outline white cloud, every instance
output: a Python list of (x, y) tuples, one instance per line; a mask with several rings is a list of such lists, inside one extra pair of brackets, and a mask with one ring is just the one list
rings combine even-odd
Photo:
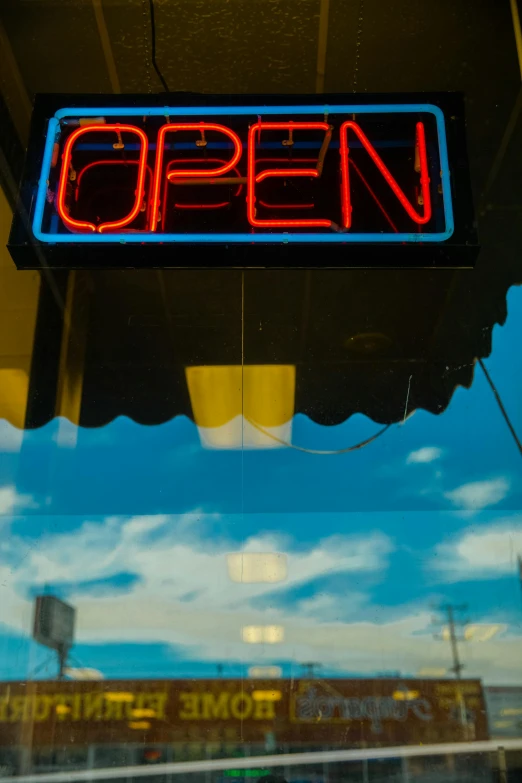
[(16, 427), (4, 419), (0, 419), (0, 452), (19, 452), (23, 441), (24, 430)]
[(16, 504), (17, 495), (15, 490), (13, 486), (8, 486), (0, 488), (0, 514), (8, 514), (12, 512)]
[(463, 578), (486, 579), (506, 574), (515, 576), (517, 567), (517, 556), (522, 554), (522, 518), (518, 516), (510, 520), (501, 520), (494, 524), (479, 528), (471, 528), (463, 532), (456, 540), (438, 545), (436, 552), (436, 557), (431, 564), (438, 571), (446, 572), (447, 577), (452, 580), (459, 580)]
[(406, 459), (407, 464), (426, 463), (430, 463), (441, 458), (442, 454), (442, 448), (431, 446), (427, 446), (411, 452)]
[[(88, 591), (79, 591), (69, 599), (78, 607), (78, 626), (82, 639), (122, 638), (139, 641), (150, 632), (158, 641), (170, 639), (170, 628), (177, 614), (185, 618), (179, 626), (187, 643), (196, 644), (199, 637), (191, 638), (190, 626), (204, 622), (213, 628), (220, 616), (235, 624), (262, 623), (263, 609), (257, 610), (258, 619), (252, 617), (251, 600), (303, 584), (323, 576), (343, 572), (383, 571), (393, 546), (387, 536), (378, 532), (360, 536), (335, 536), (316, 541), (306, 549), (295, 549), (292, 542), (273, 534), (253, 536), (246, 540), (241, 550), (247, 552), (286, 552), (288, 575), (284, 582), (275, 584), (265, 583), (238, 584), (231, 581), (227, 569), (227, 554), (238, 547), (236, 543), (205, 536), (205, 527), (209, 517), (196, 511), (182, 515), (162, 515), (127, 518), (110, 517), (99, 521), (86, 521), (68, 533), (51, 534), (45, 517), (41, 517), (42, 534), (35, 546), (11, 534), (8, 548), (1, 553), (5, 567), (0, 569), (0, 578), (16, 597), (43, 586), (107, 580), (124, 572), (136, 575), (136, 581), (119, 596), (103, 591), (98, 584)], [(19, 617), (8, 611), (5, 621), (19, 628)]]
[(14, 486), (12, 485), (8, 485), (0, 488), (0, 515), (9, 515), (18, 509), (36, 507), (31, 497), (32, 496), (18, 494)]
[(500, 478), (474, 482), (462, 485), (450, 491), (445, 493), (445, 497), (460, 508), (472, 511), (479, 510), (497, 504), (505, 498), (509, 490), (509, 482), (504, 478)]
[(347, 613), (346, 601), (349, 602), (348, 614), (360, 614), (361, 610), (368, 608), (369, 602), (369, 596), (365, 593), (351, 590), (341, 599), (339, 595), (325, 592), (315, 594), (299, 602), (297, 609), (298, 616), (313, 618), (322, 624), (338, 621), (341, 617), (345, 618)]
[[(281, 660), (318, 661), (346, 672), (355, 671), (372, 675), (375, 671), (400, 670), (404, 676), (415, 673), (425, 665), (451, 667), (450, 645), (431, 638), (429, 612), (415, 607), (393, 607), (393, 612), (370, 603), (369, 596), (355, 590), (345, 596), (318, 594), (289, 605), (271, 604), (270, 596), (283, 589), (293, 588), (329, 574), (351, 571), (356, 586), (358, 576), (369, 572), (383, 579), (392, 543), (383, 533), (328, 537), (298, 548), (291, 541), (270, 533), (247, 538), (242, 551), (287, 553), (289, 578), (284, 584), (236, 584), (227, 577), (226, 553), (238, 549), (236, 543), (205, 535), (206, 514), (196, 511), (189, 514), (113, 518), (84, 522), (65, 534), (44, 533), (34, 545), (11, 534), (8, 553), (0, 553), (5, 566), (0, 566), (2, 621), (19, 632), (30, 635), (31, 601), (25, 597), (27, 588), (81, 580), (107, 579), (123, 571), (135, 574), (139, 579), (118, 593), (96, 589), (74, 592), (68, 598), (77, 608), (77, 639), (83, 643), (161, 643), (183, 646), (186, 656), (198, 661), (239, 660), (247, 664), (259, 663), (259, 647), (241, 642), (241, 627), (275, 625), (284, 628), (284, 639), (270, 653)], [(508, 683), (520, 680), (520, 637), (505, 635), (483, 643), (463, 645), (462, 655), (473, 649), (465, 674)], [(464, 538), (458, 542), (463, 557), (471, 540)], [(502, 546), (488, 563), (507, 556)], [(49, 519), (40, 517), (42, 530), (52, 530)], [(89, 664), (87, 651), (81, 659)], [(326, 527), (322, 516), (316, 519)]]

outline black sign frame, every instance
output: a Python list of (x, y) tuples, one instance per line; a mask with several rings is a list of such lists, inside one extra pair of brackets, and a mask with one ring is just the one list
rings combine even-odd
[[(38, 95), (35, 100), (31, 130), (17, 210), (13, 222), (8, 248), (19, 269), (51, 268), (64, 269), (266, 267), (333, 268), (472, 267), (479, 250), (471, 192), (465, 133), (464, 99), (461, 93), (340, 94), (310, 95), (240, 95), (228, 96), (173, 93), (147, 96), (139, 95)], [(144, 244), (100, 242), (92, 245), (72, 240), (66, 244), (42, 242), (35, 238), (32, 228), (49, 121), (60, 108), (67, 107), (111, 109), (148, 106), (160, 109), (169, 106), (221, 107), (258, 106), (280, 107), (311, 105), (332, 106), (343, 104), (366, 106), (421, 103), (437, 106), (444, 116), (454, 227), (452, 235), (443, 241), (339, 243), (318, 246), (304, 241), (269, 243), (262, 242), (210, 244), (202, 247), (190, 242)]]

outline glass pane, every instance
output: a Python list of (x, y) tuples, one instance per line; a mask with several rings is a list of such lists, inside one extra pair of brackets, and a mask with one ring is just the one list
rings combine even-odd
[[(0, 777), (49, 783), (109, 780), (208, 783), (434, 783), (522, 780), (522, 481), (522, 412), (521, 115), (522, 36), (519, 1), (429, 4), (351, 0), (4, 0), (0, 8)], [(226, 110), (255, 101), (258, 109), (242, 130), (240, 183), (227, 183), (233, 197), (153, 198), (158, 129), (194, 101), (211, 104), (216, 94)], [(413, 93), (422, 97), (414, 122), (426, 122), (428, 169), (423, 169), (420, 139), (401, 119), (390, 136), (379, 113), (366, 131), (390, 170), (387, 178), (358, 136), (350, 150), (353, 199), (347, 203), (340, 131), (335, 124), (324, 168), (307, 170), (323, 148), (316, 136), (262, 140), (280, 168), (270, 201), (255, 206), (248, 184), (261, 181), (247, 145), (248, 131), (284, 95), (302, 120), (312, 103), (328, 123), (335, 103), (409, 104)], [(139, 118), (149, 134), (148, 183), (142, 193), (136, 173), (139, 153), (124, 134), (84, 144), (71, 166), (58, 145), (42, 169), (45, 127), (31, 120), (33, 97), (60, 92), (64, 106), (136, 107), (159, 94), (160, 116)], [(450, 152), (449, 199), (465, 205), (465, 237), (478, 230), (481, 247), (473, 269), (468, 240), (439, 245), (438, 265), (419, 261), (431, 241), (403, 205), (425, 208), (425, 170), (442, 211), (444, 156), (425, 107), (453, 91), (464, 93), (467, 141), (455, 115), (443, 116)], [(119, 261), (140, 230), (153, 224), (156, 206), (162, 227), (217, 235), (235, 210), (266, 209), (292, 238), (226, 250), (232, 260), (221, 269), (215, 245), (142, 246), (143, 269)], [(58, 170), (63, 171), (66, 208), (88, 221), (99, 240), (101, 223), (137, 203), (125, 241), (80, 253), (81, 230), (72, 229), (65, 269), (54, 268), (56, 248), (38, 243), (30, 226), (40, 186), (48, 228), (59, 224)], [(300, 244), (292, 267), (285, 252), (297, 243), (286, 210), (305, 218), (325, 202), (336, 204), (344, 221), (334, 227), (344, 262), (336, 269), (329, 243)], [(202, 136), (169, 140), (166, 172), (180, 161), (217, 162), (234, 145)], [(30, 240), (17, 250), (34, 254), (36, 269), (19, 271), (6, 247), (14, 209)], [(377, 226), (370, 251), (350, 240), (352, 207), (360, 226)], [(118, 164), (86, 175), (80, 199), (79, 180), (101, 150), (119, 154)], [(60, 139), (89, 122), (83, 117), (73, 126), (62, 118)], [(288, 177), (284, 167), (306, 165), (307, 176)], [(406, 228), (406, 242), (380, 241)], [(197, 192), (201, 182), (171, 184)], [(469, 168), (472, 194), (461, 190)]]

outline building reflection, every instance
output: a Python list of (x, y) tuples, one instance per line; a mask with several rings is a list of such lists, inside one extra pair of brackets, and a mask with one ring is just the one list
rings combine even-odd
[[(381, 748), (488, 739), (488, 731), (483, 690), (479, 681), (411, 680), (406, 683), (386, 678), (350, 680), (219, 680), (138, 680), (74, 683), (40, 682), (3, 684), (0, 695), (1, 754), (24, 755), (19, 740), (30, 735), (32, 749), (28, 769), (39, 772), (128, 765), (174, 761), (228, 759), (226, 764), (208, 767), (213, 780), (220, 780), (227, 768), (234, 768), (234, 759), (253, 757), (251, 766), (270, 767), (271, 762), (256, 759), (277, 753), (302, 753), (319, 747), (323, 750)], [(457, 706), (460, 692), (464, 692), (468, 707), (466, 724), (462, 726)], [(344, 773), (350, 769), (348, 761)]]
[[(489, 686), (487, 678), (449, 679), (450, 666), (435, 666), (447, 657), (433, 641), (425, 618), (390, 619), (372, 623), (354, 581), (332, 595), (320, 580), (352, 573), (363, 584), (367, 576), (392, 590), (402, 589), (411, 572), (391, 577), (384, 572), (392, 545), (384, 519), (361, 540), (330, 530), (327, 513), (315, 513), (312, 540), (302, 541), (303, 517), (280, 531), (281, 520), (270, 523), (272, 538), (258, 534), (255, 501), (246, 516), (236, 503), (238, 534), (232, 542), (229, 529), (198, 527), (198, 511), (189, 519), (157, 514), (115, 519), (98, 505), (96, 521), (84, 516), (104, 445), (91, 438), (106, 435), (116, 457), (133, 442), (139, 454), (142, 434), (154, 425), (168, 427), (175, 442), (185, 416), (198, 438), (186, 441), (184, 454), (208, 452), (219, 462), (241, 451), (275, 460), (285, 449), (303, 447), (295, 438), (295, 423), (300, 414), (324, 428), (363, 413), (379, 433), (385, 425), (404, 422), (420, 408), (440, 417), (449, 408), (456, 386), (472, 386), (476, 358), (489, 355), (493, 326), (505, 318), (506, 278), (493, 280), (480, 266), (476, 273), (443, 270), (327, 271), (115, 272), (75, 272), (42, 280), (37, 317), (37, 279), (24, 276), (32, 292), (12, 301), (31, 302), (33, 322), (23, 335), (24, 383), (5, 383), (2, 414), (13, 425), (26, 428), (16, 469), (20, 492), (40, 520), (43, 497), (51, 513), (64, 514), (56, 481), (69, 485), (79, 456), (89, 454), (80, 505), (75, 484), (62, 521), (64, 538), (39, 542), (38, 554), (12, 543), (15, 558), (29, 567), (10, 596), (16, 610), (16, 591), (50, 587), (71, 593), (79, 611), (81, 638), (141, 638), (144, 632), (171, 640), (190, 657), (191, 674), (182, 680), (171, 665), (168, 678), (156, 679), (153, 666), (143, 662), (146, 678), (133, 677), (132, 666), (114, 656), (109, 671), (122, 670), (125, 680), (110, 680), (85, 646), (81, 664), (69, 660), (64, 683), (29, 673), (25, 682), (7, 678), (0, 686), (0, 763), (8, 775), (227, 760), (223, 765), (192, 770), (207, 782), (265, 774), (279, 754), (330, 751), (335, 755), (319, 764), (282, 767), (286, 779), (321, 782), (421, 776), (428, 770), (444, 779), (463, 763), (459, 751), (437, 752), (437, 746), (520, 739), (518, 686)], [(515, 673), (508, 622), (468, 623), (464, 638), (495, 645), (503, 672)], [(389, 663), (405, 671), (392, 676), (367, 677), (385, 632)], [(119, 570), (90, 567), (103, 560), (105, 551), (122, 552), (120, 569), (137, 569), (136, 582), (119, 582)], [(424, 465), (441, 458), (444, 448), (427, 444), (404, 457), (404, 465)], [(372, 749), (427, 747), (427, 758), (372, 757)], [(222, 676), (197, 675), (198, 655), (208, 661), (208, 633), (216, 650), (209, 664)], [(295, 501), (307, 490), (281, 461), (285, 483)], [(284, 674), (278, 678), (248, 677), (237, 661)], [(319, 473), (317, 503), (328, 512), (326, 473)], [(291, 670), (311, 653), (316, 656), (306, 676)], [(51, 483), (41, 476), (67, 454)], [(201, 494), (201, 474), (195, 469), (189, 483)], [(235, 769), (233, 759), (254, 758), (250, 767)], [(40, 477), (28, 470), (38, 453), (42, 469)], [(403, 544), (412, 539), (414, 524), (402, 528)], [(7, 374), (13, 380), (19, 367), (12, 361)], [(287, 591), (287, 605), (272, 590)], [(58, 576), (67, 558), (72, 568)], [(79, 446), (84, 432), (90, 446)], [(45, 442), (55, 449), (50, 460)], [(121, 496), (132, 498), (133, 486)]]
[[(12, 526), (2, 562), (6, 658), (17, 673), (0, 683), (0, 766), (4, 776), (92, 770), (101, 780), (107, 768), (142, 766), (159, 766), (166, 780), (173, 770), (160, 765), (224, 761), (186, 771), (200, 783), (227, 783), (229, 777), (257, 778), (276, 768), (292, 783), (410, 779), (459, 779), (500, 766), (497, 756), (470, 755), (470, 743), (521, 741), (520, 681), (519, 646), (512, 604), (497, 617), (468, 572), (432, 579), (438, 590), (452, 592), (454, 582), (485, 608), (465, 629), (464, 639), (491, 647), (479, 650), (473, 676), (450, 679), (449, 630), (443, 627), (441, 643), (433, 641), (423, 574), (405, 556), (428, 559), (427, 551), (460, 567), (478, 544), (465, 519), (483, 511), (503, 500), (513, 479), (490, 473), (480, 487), (474, 474), (459, 488), (440, 491), (447, 504), (440, 515), (428, 518), (419, 492), (404, 515), (405, 497), (393, 498), (398, 518), (391, 519), (391, 502), (374, 475), (362, 501), (363, 472), (343, 462), (341, 479), (328, 480), (338, 467), (293, 462), (293, 448), (317, 456), (332, 452), (295, 437), (299, 419), (314, 423), (314, 435), (360, 414), (369, 419), (370, 436), (351, 445), (359, 446), (420, 410), (444, 417), (457, 388), (473, 386), (477, 358), (490, 355), (492, 329), (505, 321), (507, 289), (522, 278), (520, 261), (508, 252), (516, 243), (516, 227), (506, 225), (501, 238), (486, 244), (476, 270), (195, 270), (118, 272), (14, 273), (1, 257), (3, 346), (0, 358), (0, 418), (7, 420), (5, 452), (17, 457), (4, 491), (2, 519)], [(81, 662), (70, 660), (60, 683), (31, 648), (23, 682), (11, 651), (28, 638), (29, 621), (23, 615), (36, 592), (45, 588), (71, 597), (79, 609)], [(137, 676), (120, 643), (140, 648), (145, 638), (183, 652), (186, 676), (172, 658), (161, 678), (144, 651)], [(423, 442), (401, 457), (400, 470), (442, 460), (445, 447)], [(460, 541), (419, 543), (419, 530), (446, 527), (468, 546), (457, 563)], [(331, 751), (333, 755), (317, 763), (276, 765), (276, 755)], [(391, 449), (379, 456), (380, 478), (394, 469)], [(361, 508), (378, 513), (355, 523), (347, 515)], [(391, 676), (375, 676), (386, 665), (400, 669)], [(388, 572), (391, 551), (404, 559)], [(508, 682), (489, 685), (497, 669)], [(168, 432), (169, 449), (152, 438)], [(249, 502), (244, 477), (256, 486)], [(341, 521), (330, 519), (331, 509), (345, 513)], [(389, 483), (409, 482), (397, 472)], [(182, 442), (178, 462), (170, 454)], [(145, 487), (137, 510), (137, 486)], [(461, 743), (462, 751), (440, 747)], [(341, 498), (332, 501), (334, 483)], [(512, 754), (511, 769), (521, 760)]]

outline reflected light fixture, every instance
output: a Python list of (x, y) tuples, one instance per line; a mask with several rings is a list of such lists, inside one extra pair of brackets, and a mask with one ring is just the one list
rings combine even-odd
[(273, 644), (282, 642), (284, 638), (284, 627), (277, 625), (269, 625), (263, 626), (254, 625), (250, 626), (244, 626), (241, 630), (242, 639), (245, 643), (256, 644), (262, 643)]
[(150, 722), (146, 721), (132, 721), (128, 723), (128, 727), (131, 729), (136, 730), (145, 730), (150, 729), (151, 725)]
[(197, 426), (202, 446), (213, 449), (255, 449), (280, 448), (283, 443), (290, 442), (295, 405), (295, 385), (296, 369), (294, 365), (225, 365), (221, 366), (198, 366), (186, 368), (186, 377), (194, 421)]
[(475, 624), (466, 626), (464, 633), (464, 639), (481, 642), (490, 640), (492, 638), (498, 633), (505, 630), (506, 626), (498, 624), (499, 625), (491, 624)]
[(132, 718), (138, 719), (149, 718), (156, 718), (156, 711), (152, 709), (146, 708), (140, 709), (142, 708), (135, 708), (137, 709), (132, 709), (130, 714)]
[(106, 692), (104, 695), (106, 700), (112, 702), (132, 703), (134, 700), (134, 694), (130, 692)]
[(85, 667), (81, 667), (75, 668), (67, 667), (64, 669), (64, 673), (69, 679), (80, 681), (99, 681), (104, 679), (103, 673), (97, 669)]
[(278, 666), (253, 666), (248, 669), (248, 677), (255, 679), (277, 679), (282, 677), (282, 668)]
[(401, 689), (397, 689), (397, 690), (393, 692), (393, 699), (397, 701), (411, 701), (416, 699), (420, 697), (420, 692), (416, 690)]
[(447, 669), (445, 668), (430, 667), (426, 667), (419, 670), (417, 676), (422, 677), (444, 677), (447, 673)]
[(255, 701), (271, 701), (273, 702), (282, 700), (282, 692), (279, 690), (254, 690), (252, 693), (252, 699)]
[(235, 583), (275, 583), (285, 581), (287, 577), (287, 556), (283, 553), (270, 553), (239, 552), (227, 554), (227, 566), (229, 578)]
[[(499, 624), (470, 624), (465, 627), (464, 632), (464, 639), (467, 641), (475, 641), (479, 642), (488, 641), (501, 631), (505, 631), (507, 626)], [(450, 631), (448, 626), (444, 626), (441, 633), (442, 638), (445, 642), (450, 640)]]

